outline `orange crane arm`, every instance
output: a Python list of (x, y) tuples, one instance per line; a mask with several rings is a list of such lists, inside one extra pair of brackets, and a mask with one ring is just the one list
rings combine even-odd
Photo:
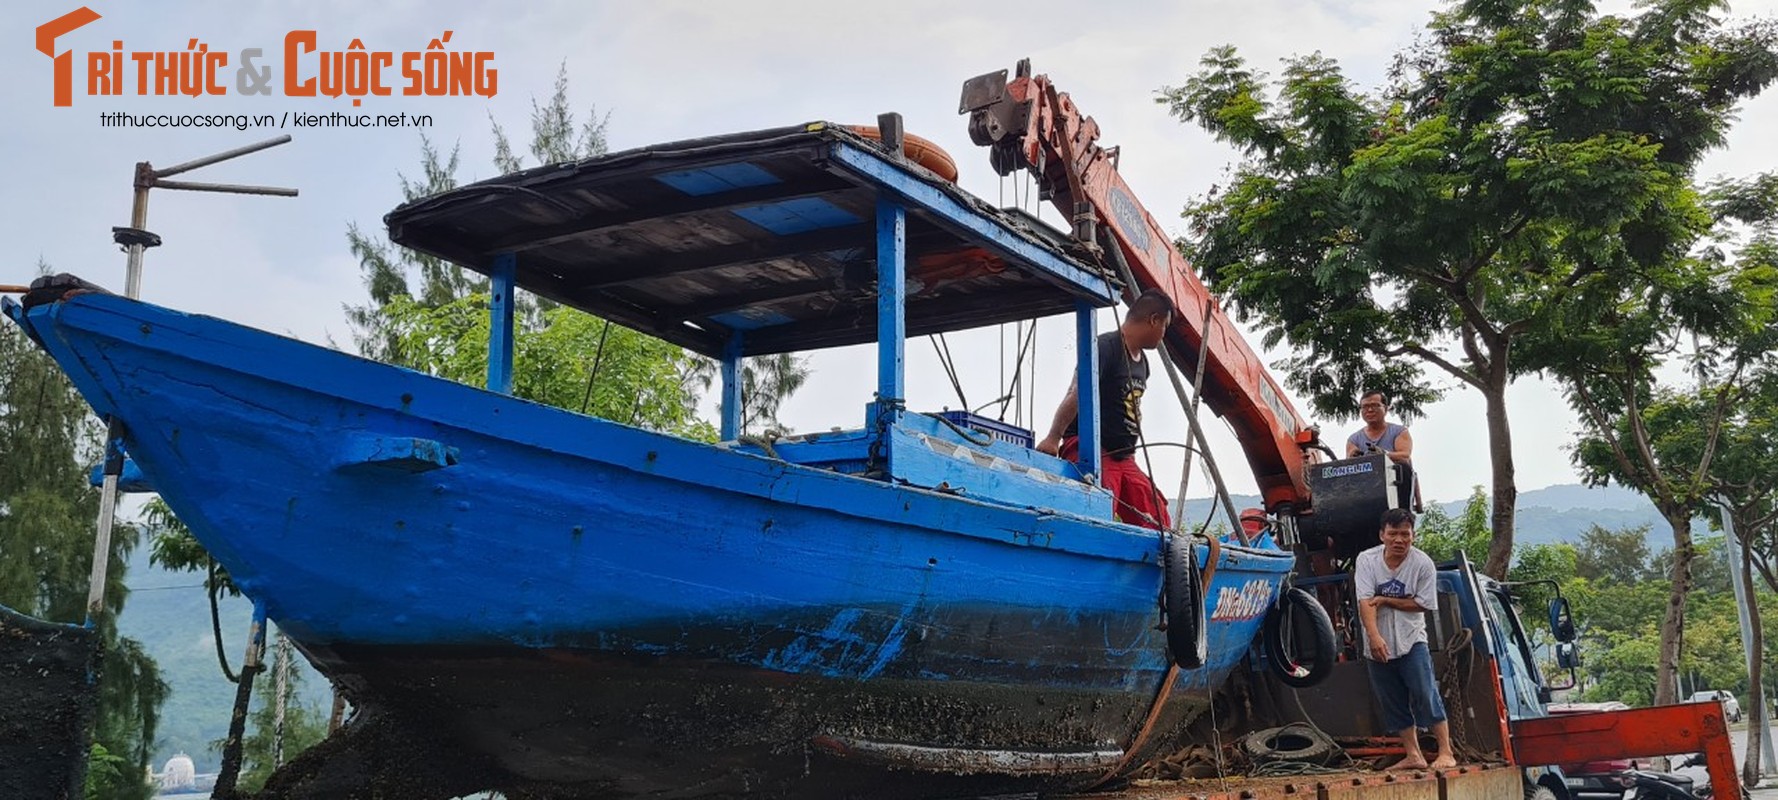
[(1190, 374), (1204, 351), (1202, 397), (1214, 413), (1231, 423), (1269, 511), (1300, 514), (1310, 510), (1310, 493), (1304, 477), (1309, 449), (1319, 446), (1318, 432), (1299, 415), (1282, 390), (1155, 219), (1141, 205), (1117, 171), (1117, 152), (1097, 145), (1100, 130), (1093, 118), (1082, 115), (1066, 93), (1058, 93), (1046, 76), (1032, 76), (1028, 60), (1020, 61), (1015, 79), (1008, 83), (1005, 69), (966, 81), (960, 111), (970, 115), (970, 133), (975, 144), (990, 147), (990, 163), (1002, 176), (1024, 168), (1036, 175), (1043, 194), (1073, 221), (1073, 235), (1090, 249), (1102, 252), (1099, 230), (1108, 235), (1113, 262), (1126, 264), (1136, 285), (1125, 288), (1132, 295), (1157, 287), (1172, 299), (1178, 311), (1164, 343), (1174, 362)]

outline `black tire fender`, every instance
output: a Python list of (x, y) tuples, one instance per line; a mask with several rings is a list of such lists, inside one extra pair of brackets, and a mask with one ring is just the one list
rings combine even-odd
[(1293, 723), (1285, 726), (1265, 729), (1249, 734), (1242, 739), (1241, 745), (1243, 753), (1255, 764), (1281, 761), (1317, 764), (1326, 764), (1338, 751), (1337, 745), (1319, 730), (1303, 723)]
[[(1279, 604), (1268, 612), (1264, 622), (1262, 638), (1266, 657), (1274, 672), (1284, 684), (1297, 688), (1307, 688), (1319, 684), (1331, 674), (1335, 660), (1335, 635), (1330, 617), (1313, 595), (1302, 589), (1292, 587), (1281, 595)], [(1305, 665), (1296, 656), (1305, 650), (1298, 643), (1284, 641), (1287, 634), (1293, 638), (1310, 637), (1309, 646), (1310, 661)], [(1294, 613), (1297, 624), (1289, 626), (1284, 624)]]
[(1179, 534), (1168, 536), (1164, 554), (1164, 590), (1167, 613), (1167, 639), (1169, 651), (1175, 662), (1182, 668), (1193, 669), (1202, 667), (1207, 660), (1207, 624), (1204, 591), (1191, 537)]

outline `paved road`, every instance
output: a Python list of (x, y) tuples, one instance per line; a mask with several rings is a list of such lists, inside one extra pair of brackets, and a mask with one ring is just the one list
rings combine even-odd
[[(1751, 795), (1755, 800), (1778, 800), (1778, 777), (1766, 777), (1761, 782), (1760, 787), (1752, 790)], [(1746, 728), (1742, 728), (1731, 730), (1731, 734), (1734, 740), (1734, 747), (1737, 764), (1742, 763), (1745, 757), (1746, 735)], [(1766, 766), (1769, 775), (1773, 772), (1772, 764)], [(1778, 728), (1773, 732), (1778, 733)]]

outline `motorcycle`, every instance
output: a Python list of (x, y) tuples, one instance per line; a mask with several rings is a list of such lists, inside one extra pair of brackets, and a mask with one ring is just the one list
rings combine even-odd
[(1683, 760), (1670, 772), (1646, 770), (1625, 770), (1620, 776), (1627, 780), (1630, 787), (1624, 795), (1625, 800), (1695, 800), (1713, 798), (1714, 794), (1707, 777), (1702, 772), (1703, 756), (1693, 755)]
[(1638, 770), (1627, 770), (1620, 774), (1630, 782), (1630, 787), (1624, 796), (1627, 800), (1633, 798), (1637, 800), (1696, 800), (1713, 796), (1708, 785), (1698, 789), (1691, 777), (1675, 773)]

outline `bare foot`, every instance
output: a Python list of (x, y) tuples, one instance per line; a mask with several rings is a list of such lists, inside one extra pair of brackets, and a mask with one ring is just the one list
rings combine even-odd
[(1445, 769), (1455, 767), (1456, 763), (1455, 758), (1447, 754), (1439, 756), (1429, 766), (1434, 769)]
[(1426, 769), (1428, 765), (1423, 757), (1407, 757), (1386, 769), (1390, 770), (1419, 770)]

